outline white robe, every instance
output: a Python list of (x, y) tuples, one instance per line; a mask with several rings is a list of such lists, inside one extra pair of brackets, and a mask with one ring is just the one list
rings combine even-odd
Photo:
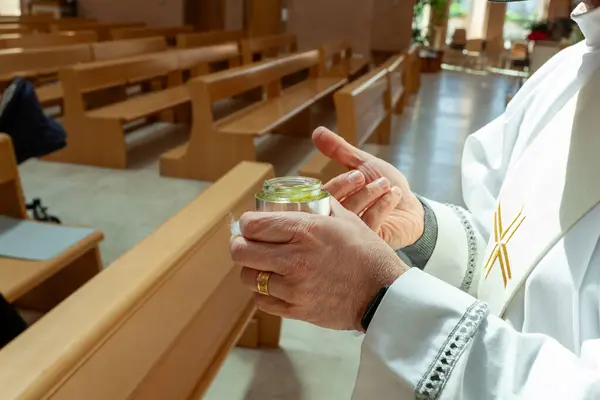
[(423, 271), (411, 269), (395, 282), (380, 305), (364, 340), (359, 373), (353, 399), (600, 399), (600, 162), (600, 9), (588, 12), (580, 5), (573, 16), (586, 37), (586, 41), (562, 51), (530, 78), (502, 116), (467, 139), (463, 160), (463, 195), (469, 211), (430, 201), (438, 221), (438, 238), (434, 253)]

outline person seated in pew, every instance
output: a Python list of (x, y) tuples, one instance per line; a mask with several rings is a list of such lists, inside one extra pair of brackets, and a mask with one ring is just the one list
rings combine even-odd
[[(354, 398), (359, 399), (570, 399), (600, 399), (600, 229), (600, 114), (598, 110), (600, 91), (600, 0), (581, 3), (572, 14), (587, 40), (561, 52), (531, 77), (499, 118), (467, 139), (463, 159), (463, 193), (468, 209), (421, 199), (412, 193), (405, 176), (388, 163), (351, 146), (331, 132), (320, 128), (313, 137), (320, 152), (353, 170), (328, 183), (327, 188), (334, 197), (331, 217), (300, 213), (246, 213), (240, 220), (241, 235), (231, 239), (232, 260), (243, 266), (242, 280), (249, 289), (258, 292), (257, 277), (262, 270), (270, 277), (255, 298), (258, 307), (267, 312), (333, 329), (366, 331)], [(412, 269), (394, 253), (401, 250), (413, 263)]]

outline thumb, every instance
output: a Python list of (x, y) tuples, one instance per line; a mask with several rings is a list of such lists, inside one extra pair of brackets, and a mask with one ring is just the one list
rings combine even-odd
[(360, 150), (350, 144), (341, 137), (324, 127), (319, 127), (314, 132), (312, 138), (315, 145), (320, 152), (327, 157), (350, 169), (357, 169), (372, 156)]

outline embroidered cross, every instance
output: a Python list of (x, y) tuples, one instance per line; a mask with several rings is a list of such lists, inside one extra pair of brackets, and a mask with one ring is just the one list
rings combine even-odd
[(494, 235), (495, 245), (485, 265), (484, 269), (486, 271), (484, 280), (487, 278), (497, 261), (499, 262), (505, 288), (508, 282), (512, 277), (509, 255), (506, 247), (512, 237), (519, 228), (525, 219), (525, 216), (522, 217), (523, 207), (507, 228), (503, 230), (503, 224), (500, 203), (494, 217)]

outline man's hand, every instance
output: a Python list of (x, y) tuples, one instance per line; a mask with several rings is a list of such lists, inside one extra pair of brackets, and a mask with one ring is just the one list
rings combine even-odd
[(422, 236), (424, 229), (424, 207), (412, 192), (408, 183), (403, 174), (390, 164), (382, 160), (356, 148), (337, 135), (325, 128), (320, 127), (313, 133), (313, 142), (322, 154), (352, 170), (331, 180), (323, 187), (346, 208), (361, 217), (365, 223), (395, 250), (412, 245)]
[(252, 212), (244, 214), (240, 220), (241, 236), (233, 237), (230, 244), (232, 259), (242, 267), (241, 279), (250, 290), (257, 291), (257, 278), (260, 271), (272, 272), (268, 285), (270, 296), (256, 294), (255, 299), (258, 307), (265, 312), (288, 318), (303, 320), (323, 327), (341, 330), (362, 330), (360, 323), (368, 305), (380, 289), (393, 283), (407, 268), (392, 250), (356, 216), (345, 209), (337, 201), (332, 200), (333, 213), (328, 217), (296, 212), (276, 213)]

